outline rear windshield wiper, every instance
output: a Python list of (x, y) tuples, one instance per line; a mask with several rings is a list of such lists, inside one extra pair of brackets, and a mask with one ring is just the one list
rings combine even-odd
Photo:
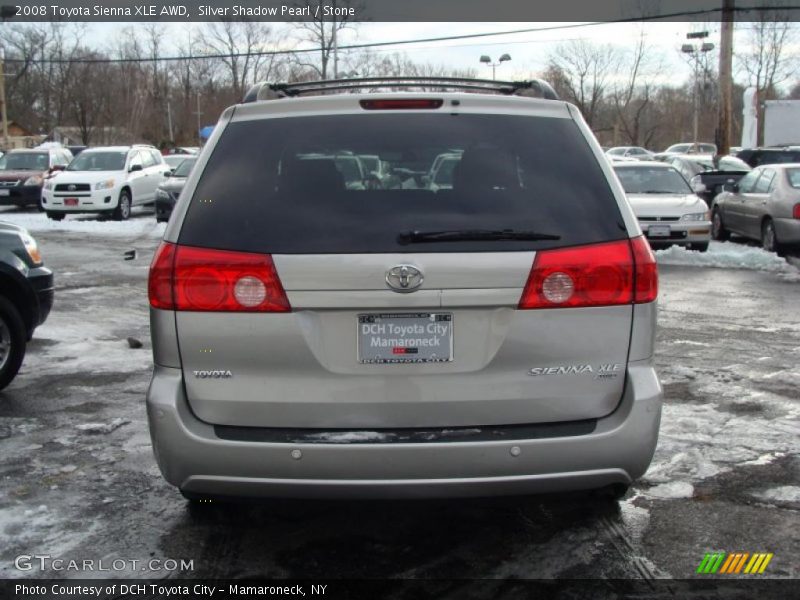
[(499, 241), (516, 240), (525, 241), (548, 240), (559, 240), (562, 236), (525, 230), (502, 229), (504, 230), (455, 230), (433, 231), (415, 231), (402, 232), (398, 235), (397, 240), (399, 244), (404, 245), (417, 243), (461, 241)]

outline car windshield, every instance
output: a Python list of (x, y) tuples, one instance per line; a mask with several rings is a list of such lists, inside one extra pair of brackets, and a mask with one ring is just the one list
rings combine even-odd
[(124, 170), (125, 162), (127, 153), (119, 151), (109, 152), (96, 152), (84, 151), (77, 157), (71, 161), (66, 170), (69, 171), (120, 171)]
[(690, 165), (696, 173), (704, 171), (749, 171), (752, 169), (743, 161), (734, 157), (727, 156), (719, 159), (717, 165), (714, 164), (713, 159), (697, 159), (690, 161)]
[(648, 167), (638, 166), (634, 167), (615, 167), (616, 172), (627, 194), (690, 194), (691, 190), (683, 177), (677, 171), (672, 168)]
[(0, 170), (12, 171), (17, 170), (27, 170), (44, 171), (48, 169), (49, 163), (49, 158), (47, 153), (41, 153), (23, 152), (17, 153), (11, 152), (3, 156), (0, 160)]
[(164, 161), (170, 168), (174, 169), (178, 166), (184, 161), (187, 160), (187, 155), (167, 155), (163, 157)]
[(174, 170), (172, 176), (175, 177), (187, 177), (196, 162), (197, 158), (188, 158), (179, 163), (178, 165)]
[(667, 148), (665, 152), (678, 153), (684, 153), (688, 151), (691, 145), (689, 144), (676, 144)]

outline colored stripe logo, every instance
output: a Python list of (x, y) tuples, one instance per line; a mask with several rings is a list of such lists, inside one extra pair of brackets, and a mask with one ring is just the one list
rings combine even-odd
[(734, 553), (718, 552), (706, 553), (696, 570), (696, 574), (763, 574), (767, 566), (773, 557), (774, 553), (756, 553), (738, 552)]

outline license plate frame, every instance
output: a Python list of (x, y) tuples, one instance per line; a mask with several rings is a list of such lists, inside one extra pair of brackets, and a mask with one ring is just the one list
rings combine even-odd
[[(418, 364), (447, 363), (453, 361), (454, 320), (452, 312), (417, 312), (415, 313), (364, 313), (357, 315), (356, 324), (356, 361), (361, 364)], [(427, 345), (421, 342), (425, 340), (429, 341)], [(382, 326), (380, 330), (372, 326)], [(377, 339), (377, 345), (372, 341)]]
[(650, 225), (647, 233), (648, 237), (655, 238), (667, 238), (671, 236), (671, 227), (668, 225)]
[(77, 198), (64, 198), (64, 206), (78, 206), (79, 204), (79, 199)]

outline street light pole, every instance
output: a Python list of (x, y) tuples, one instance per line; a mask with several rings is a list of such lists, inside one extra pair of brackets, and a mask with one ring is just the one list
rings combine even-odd
[(498, 62), (494, 63), (488, 55), (482, 55), (480, 58), (480, 62), (485, 64), (492, 67), (492, 79), (495, 80), (496, 78), (496, 67), (500, 66), (504, 62), (512, 60), (509, 54), (505, 53), (506, 54), (501, 55)]
[[(682, 52), (689, 55), (694, 62), (693, 103), (693, 143), (697, 145), (698, 133), (698, 105), (699, 71), (701, 55), (714, 49), (714, 43), (703, 42), (699, 47), (692, 43), (683, 44), (681, 48)], [(701, 39), (705, 38), (709, 35), (707, 31), (688, 33), (686, 39)]]

